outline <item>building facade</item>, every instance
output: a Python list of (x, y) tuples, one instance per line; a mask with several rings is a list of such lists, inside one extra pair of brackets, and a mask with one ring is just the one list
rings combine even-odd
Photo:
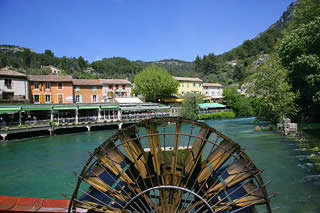
[(180, 77), (174, 77), (175, 80), (179, 81), (180, 84), (178, 88), (178, 95), (180, 95), (182, 96), (188, 93), (191, 93), (202, 94), (203, 90), (202, 82), (203, 82), (202, 80), (198, 78)]
[(101, 80), (97, 79), (73, 79), (74, 100), (74, 103), (97, 103), (102, 102), (102, 87)]
[(223, 85), (222, 85), (218, 83), (203, 83), (203, 94), (208, 97), (215, 99), (222, 99), (223, 97)]
[(39, 104), (54, 104), (73, 103), (73, 85), (71, 76), (49, 75), (30, 75), (28, 76), (30, 88), (30, 99), (32, 103)]
[(29, 97), (29, 86), (28, 82), (27, 77), (25, 74), (12, 70), (13, 69), (9, 67), (5, 67), (0, 69), (0, 99), (6, 102), (25, 101), (27, 101)]
[(47, 69), (51, 71), (51, 74), (57, 74), (57, 75), (61, 74), (61, 70), (51, 65), (45, 66), (41, 65), (41, 69)]
[(102, 87), (102, 93), (104, 102), (106, 102), (111, 99), (115, 97), (131, 97), (132, 90), (132, 86), (131, 82), (125, 79), (101, 79)]

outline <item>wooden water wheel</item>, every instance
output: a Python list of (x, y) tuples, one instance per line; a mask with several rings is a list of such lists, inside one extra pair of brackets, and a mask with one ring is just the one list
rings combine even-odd
[(136, 124), (120, 130), (98, 147), (94, 151), (78, 176), (78, 181), (71, 200), (69, 211), (77, 211), (77, 208), (87, 209), (91, 212), (218, 212), (224, 213), (231, 212), (249, 213), (262, 212), (271, 212), (268, 195), (260, 172), (239, 145), (207, 124), (180, 118), (162, 118), (142, 121)]

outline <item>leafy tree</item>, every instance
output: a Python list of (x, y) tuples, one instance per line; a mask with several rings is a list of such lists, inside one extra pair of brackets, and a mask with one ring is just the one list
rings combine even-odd
[(223, 89), (224, 102), (229, 106), (230, 106), (237, 116), (240, 117), (250, 116), (254, 115), (254, 110), (251, 104), (251, 102), (249, 98), (244, 96), (242, 96), (237, 92), (237, 88), (235, 87), (227, 87)]
[(203, 96), (198, 94), (192, 93), (188, 93), (182, 98), (184, 98), (184, 102), (182, 103), (181, 110), (181, 116), (184, 118), (188, 119), (195, 120), (198, 118), (199, 110), (199, 104), (202, 103)]
[(81, 56), (79, 56), (78, 61), (81, 71), (82, 70), (86, 69), (88, 65), (88, 61), (87, 61)]
[(47, 49), (46, 49), (44, 53), (46, 55), (50, 57), (54, 57), (54, 54), (51, 50)]
[(293, 22), (290, 27), (291, 29), (295, 29), (297, 27), (302, 24), (307, 24), (314, 20), (318, 17), (320, 16), (320, 0), (299, 0), (298, 3), (298, 7), (295, 13), (294, 12), (294, 17)]
[(295, 101), (298, 96), (297, 94), (291, 91), (291, 87), (288, 82), (288, 71), (281, 64), (277, 56), (273, 56), (260, 67), (259, 66), (258, 71), (254, 76), (254, 80), (248, 83), (249, 89), (249, 93), (257, 97), (259, 102), (257, 103), (256, 110), (257, 108), (256, 114), (258, 121), (270, 121), (273, 123), (277, 123), (281, 118), (286, 117), (291, 117), (297, 113), (298, 109)]
[(145, 97), (147, 101), (155, 101), (157, 97), (169, 96), (172, 94), (176, 93), (179, 85), (179, 82), (174, 79), (169, 73), (169, 72), (164, 69), (159, 67), (154, 64), (150, 65), (152, 66), (146, 68), (135, 76), (134, 82), (135, 84), (135, 93), (140, 94), (141, 94)]
[(290, 70), (289, 75), (289, 80), (295, 92), (300, 92), (301, 95), (297, 101), (298, 104), (302, 109), (301, 113), (304, 118), (309, 118), (320, 115), (317, 111), (320, 105), (320, 85), (319, 87), (320, 79), (320, 18), (316, 18), (315, 20), (306, 25), (302, 25), (285, 37), (282, 42), (279, 49), (279, 56), (284, 67)]

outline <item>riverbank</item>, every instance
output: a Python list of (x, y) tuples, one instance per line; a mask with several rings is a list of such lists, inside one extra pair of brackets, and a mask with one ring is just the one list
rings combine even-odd
[[(65, 199), (61, 194), (65, 194), (70, 195), (74, 189), (68, 184), (70, 183), (74, 185), (77, 179), (72, 173), (74, 169), (78, 174), (83, 166), (81, 162), (86, 162), (89, 157), (88, 151), (93, 152), (94, 149), (115, 133), (118, 129), (109, 129), (101, 131), (76, 133), (61, 135), (54, 135), (50, 137), (33, 138), (18, 140), (13, 140), (9, 143), (0, 143), (0, 175), (1, 179), (0, 186), (0, 195), (7, 196), (17, 196), (60, 199)], [(272, 181), (267, 185), (269, 194), (279, 192), (281, 193), (271, 200), (272, 208), (280, 207), (279, 213), (317, 213), (319, 208), (318, 201), (320, 198), (320, 173), (313, 167), (308, 167), (309, 163), (308, 154), (300, 150), (293, 138), (284, 136), (277, 131), (255, 131), (255, 124), (253, 118), (243, 118), (239, 119), (215, 120), (208, 120), (205, 122), (238, 143), (242, 146), (258, 168), (264, 170), (263, 175), (265, 182)]]
[(300, 134), (301, 136), (297, 139), (298, 143), (298, 147), (304, 152), (306, 156), (305, 156), (310, 163), (309, 166), (312, 167), (317, 170), (320, 171), (320, 123), (301, 123), (299, 124)]

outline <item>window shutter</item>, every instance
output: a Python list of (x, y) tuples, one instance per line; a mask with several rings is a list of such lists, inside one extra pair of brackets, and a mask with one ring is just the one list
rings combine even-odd
[(81, 100), (79, 100), (81, 104), (82, 102), (82, 96), (81, 94), (79, 99)]
[(44, 94), (40, 94), (40, 102), (42, 105), (45, 101), (45, 97)]
[(31, 84), (31, 89), (34, 90), (34, 84), (35, 83)]
[(91, 95), (91, 103), (93, 103), (93, 95)]
[(96, 95), (96, 101), (98, 104), (99, 100), (98, 95)]

